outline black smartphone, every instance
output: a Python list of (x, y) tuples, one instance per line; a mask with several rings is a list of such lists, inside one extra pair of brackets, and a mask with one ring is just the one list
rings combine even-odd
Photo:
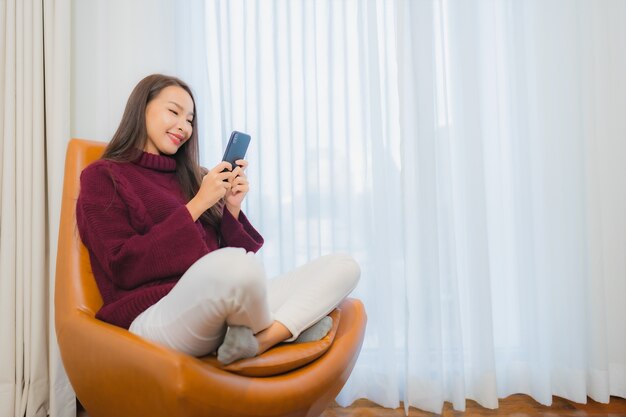
[(236, 168), (235, 160), (236, 161), (244, 158), (251, 138), (248, 134), (236, 131), (233, 131), (226, 147), (224, 155), (222, 160), (232, 163), (232, 169)]

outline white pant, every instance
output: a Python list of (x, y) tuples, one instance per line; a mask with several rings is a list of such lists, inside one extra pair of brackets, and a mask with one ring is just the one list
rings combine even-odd
[(132, 323), (129, 330), (145, 338), (177, 350), (196, 356), (202, 356), (215, 351), (221, 344), (228, 325), (248, 326), (255, 334), (270, 326), (274, 320), (283, 324), (294, 336), (288, 340), (293, 340), (303, 331), (332, 311), (356, 287), (360, 274), (360, 267), (350, 256), (337, 254), (324, 256), (271, 280), (266, 279), (263, 266), (253, 252), (246, 253), (243, 248), (222, 248), (206, 255), (193, 264), (185, 273), (169, 294), (138, 316)]

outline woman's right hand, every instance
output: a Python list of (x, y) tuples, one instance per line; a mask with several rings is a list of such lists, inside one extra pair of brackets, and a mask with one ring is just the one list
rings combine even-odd
[(198, 191), (191, 201), (186, 205), (194, 221), (195, 221), (207, 210), (222, 199), (231, 186), (229, 180), (232, 174), (231, 171), (232, 167), (229, 162), (223, 161), (212, 169), (203, 177), (202, 182)]

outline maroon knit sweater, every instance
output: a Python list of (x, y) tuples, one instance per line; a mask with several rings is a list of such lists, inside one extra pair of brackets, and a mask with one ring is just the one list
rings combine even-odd
[[(89, 251), (92, 269), (104, 303), (95, 317), (127, 329), (138, 315), (166, 295), (190, 266), (204, 255), (220, 247), (215, 230), (193, 219), (185, 206), (187, 202), (178, 184), (175, 172), (176, 162), (172, 157), (144, 153), (134, 162), (124, 163), (99, 160), (84, 169), (81, 175), (81, 186), (76, 209), (77, 224), (81, 239)], [(222, 246), (239, 247), (256, 252), (263, 245), (263, 239), (241, 211), (237, 220), (224, 208), (221, 226)]]

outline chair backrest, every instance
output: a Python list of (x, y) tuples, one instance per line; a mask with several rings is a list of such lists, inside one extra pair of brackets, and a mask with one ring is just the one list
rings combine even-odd
[(79, 191), (80, 175), (83, 169), (92, 162), (100, 158), (107, 143), (78, 139), (72, 139), (68, 145), (65, 164), (64, 182), (61, 208), (55, 284), (55, 319), (58, 331), (62, 326), (62, 322), (71, 315), (81, 312), (93, 317), (102, 304), (102, 300), (91, 270), (89, 255), (80, 238), (76, 223), (76, 203)]

